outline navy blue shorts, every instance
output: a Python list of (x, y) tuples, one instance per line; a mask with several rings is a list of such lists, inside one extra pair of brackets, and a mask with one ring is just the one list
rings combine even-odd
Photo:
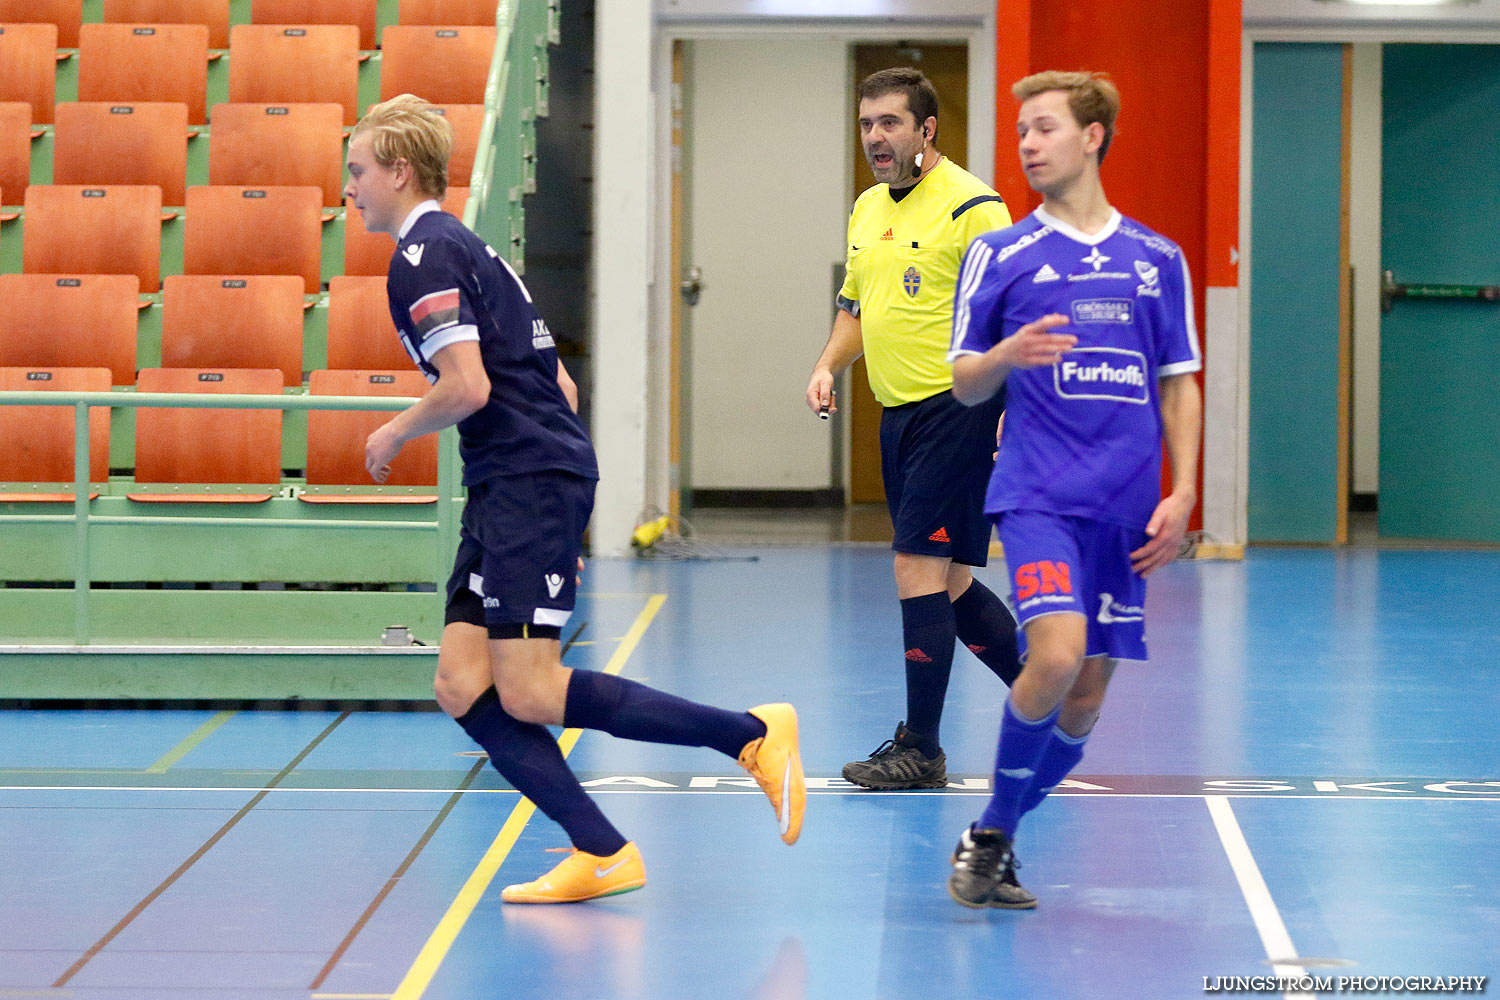
[(898, 552), (940, 557), (971, 566), (986, 566), (989, 548), (990, 523), (983, 510), (986, 489), (993, 469), (997, 424), (1005, 406), (1003, 391), (984, 404), (967, 408), (946, 391), (917, 402), (884, 409), (880, 427), (882, 472), (887, 502), (894, 529), (893, 549)]
[(1133, 569), (1130, 553), (1146, 543), (1145, 531), (1091, 519), (1027, 510), (1011, 510), (995, 516), (1013, 586), (1012, 596), (1021, 628), (1017, 638), (1023, 662), (1026, 654), (1025, 626), (1034, 619), (1050, 614), (1069, 613), (1083, 615), (1087, 623), (1085, 656), (1146, 661), (1144, 609), (1147, 582)]
[(575, 605), (577, 562), (582, 550), (582, 538), (594, 504), (595, 481), (564, 471), (544, 471), (521, 475), (495, 477), (469, 487), (453, 574), (448, 581), (446, 623), (459, 621), (486, 627), (493, 638), (556, 637)]

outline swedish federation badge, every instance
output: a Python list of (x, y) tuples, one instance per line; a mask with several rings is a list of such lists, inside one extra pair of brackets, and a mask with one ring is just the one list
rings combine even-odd
[(903, 280), (904, 289), (909, 296), (914, 297), (918, 294), (921, 284), (921, 276), (918, 270), (913, 266), (909, 266), (904, 273)]

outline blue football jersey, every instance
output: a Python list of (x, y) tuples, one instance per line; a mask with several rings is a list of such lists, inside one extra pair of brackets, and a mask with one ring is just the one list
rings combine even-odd
[(1014, 226), (978, 237), (966, 252), (956, 295), (950, 361), (962, 354), (981, 354), (1022, 326), (1054, 312), (1070, 317), (1070, 323), (1053, 331), (1077, 336), (1077, 346), (1052, 367), (1012, 370), (1007, 379), (1007, 417), (1000, 451), (986, 496), (987, 514), (1026, 508), (1144, 528), (1161, 497), (1162, 431), (1157, 379), (1201, 369), (1189, 273), (1180, 247), (1116, 211), (1101, 231), (1089, 236), (1040, 209)]
[(477, 341), (491, 388), (487, 404), (458, 424), (465, 486), (494, 477), (557, 469), (597, 480), (598, 472), (592, 444), (580, 418), (572, 411), (557, 381), (558, 357), (552, 337), (519, 276), (492, 248), (433, 200), (413, 211), (390, 264), (387, 287), (391, 314), (406, 350), (432, 383), (440, 376), (431, 359), (443, 348), (461, 341)]

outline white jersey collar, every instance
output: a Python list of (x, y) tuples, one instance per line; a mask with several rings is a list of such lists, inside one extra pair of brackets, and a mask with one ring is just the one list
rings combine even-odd
[(441, 204), (436, 199), (428, 199), (415, 206), (408, 215), (399, 230), (398, 241), (404, 240), (418, 218), (430, 212), (441, 211)]
[(1111, 216), (1102, 229), (1090, 235), (1060, 220), (1042, 207), (1038, 207), (1033, 213), (1043, 224), (1077, 242), (1092, 246), (1101, 243), (1114, 235), (1122, 220), (1122, 214), (1116, 209), (1111, 208)]

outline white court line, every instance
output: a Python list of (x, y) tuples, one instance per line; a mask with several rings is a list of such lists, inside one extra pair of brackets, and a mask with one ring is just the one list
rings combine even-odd
[[(1101, 791), (1063, 791), (1050, 794), (1049, 799), (1133, 798), (1138, 799), (1245, 799), (1268, 800), (1417, 802), (1487, 801), (1500, 803), (1500, 795), (1484, 794), (1417, 795), (1398, 799), (1388, 795), (1322, 795), (1267, 793), (1144, 793)], [(86, 786), (0, 785), (0, 792), (202, 792), (255, 793), (267, 790), (261, 786)], [(451, 788), (321, 787), (282, 787), (268, 790), (269, 795), (319, 793), (433, 795), (516, 795), (515, 789), (468, 789), (461, 791)], [(764, 795), (757, 789), (721, 788), (713, 789), (632, 787), (628, 788), (588, 787), (589, 795)], [(988, 789), (906, 790), (899, 798), (939, 796), (960, 797), (990, 797)], [(807, 793), (816, 796), (837, 795), (895, 799), (878, 792), (854, 788), (810, 788)]]
[[(1304, 967), (1286, 960), (1298, 958), (1297, 952), (1226, 796), (1206, 796), (1205, 800), (1267, 955), (1278, 977), (1301, 978), (1307, 975)], [(1282, 994), (1288, 1000), (1312, 1000), (1312, 993), (1289, 991)]]

